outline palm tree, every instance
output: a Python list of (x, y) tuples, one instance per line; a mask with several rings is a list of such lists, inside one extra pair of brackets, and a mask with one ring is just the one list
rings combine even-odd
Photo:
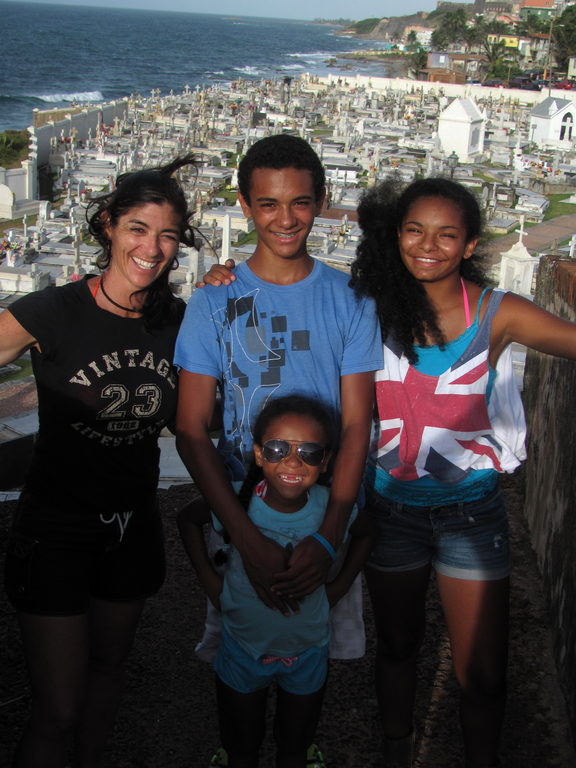
[(450, 38), (446, 31), (441, 27), (437, 27), (433, 32), (431, 38), (431, 44), (433, 49), (439, 51), (445, 51), (449, 44)]
[(458, 43), (462, 40), (466, 30), (468, 21), (466, 12), (462, 7), (454, 11), (442, 15), (441, 20), (438, 26), (434, 31), (432, 37), (432, 43), (433, 47), (439, 50), (443, 50), (451, 43)]
[(462, 41), (464, 44), (464, 48), (465, 52), (469, 52), (483, 41), (484, 35), (482, 29), (477, 26), (467, 26), (462, 33)]

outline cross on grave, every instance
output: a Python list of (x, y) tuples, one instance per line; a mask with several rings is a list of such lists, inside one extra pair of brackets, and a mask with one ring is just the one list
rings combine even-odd
[(515, 232), (519, 233), (519, 237), (518, 242), (523, 245), (523, 238), (526, 233), (527, 235), (527, 231), (524, 229), (524, 225), (525, 217), (523, 213), (520, 217), (520, 229), (516, 229)]

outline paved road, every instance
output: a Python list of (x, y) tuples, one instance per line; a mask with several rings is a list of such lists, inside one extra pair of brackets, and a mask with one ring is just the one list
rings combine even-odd
[[(130, 660), (126, 690), (105, 768), (207, 768), (211, 751), (219, 740), (212, 673), (207, 665), (195, 656), (193, 649), (201, 634), (205, 601), (178, 539), (174, 518), (178, 509), (190, 498), (191, 486), (179, 486), (159, 493), (165, 525), (168, 562), (168, 580), (159, 594), (149, 601)], [(506, 768), (575, 768), (576, 758), (570, 742), (567, 719), (552, 658), (546, 608), (522, 513), (522, 474), (504, 478), (504, 490), (510, 513), (514, 554), (509, 681), (509, 701), (503, 736), (502, 758)], [(365, 613), (368, 645), (366, 657), (354, 662), (333, 662), (322, 719), (317, 736), (330, 768), (379, 768), (380, 733), (372, 678), (375, 642), (371, 611), (367, 604)], [(416, 714), (417, 746), (415, 768), (461, 768), (462, 752), (458, 728), (457, 701), (447, 640), (435, 589), (431, 589), (427, 637), (421, 657), (421, 683)], [(0, 591), (0, 766), (7, 766), (29, 705), (29, 692), (15, 617)], [(10, 518), (16, 503), (0, 502), (0, 568)], [(270, 768), (274, 763), (270, 726), (261, 761), (261, 768)]]
[[(568, 239), (576, 232), (576, 211), (575, 214), (569, 214), (527, 228), (523, 241), (528, 250), (534, 254), (553, 248), (554, 242), (559, 243)], [(491, 246), (495, 253), (501, 254), (506, 251), (517, 241), (519, 236), (517, 231), (495, 240)]]

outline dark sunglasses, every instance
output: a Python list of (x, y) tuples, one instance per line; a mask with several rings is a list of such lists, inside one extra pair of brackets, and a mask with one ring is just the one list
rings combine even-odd
[(297, 454), (302, 461), (310, 466), (319, 466), (324, 459), (326, 450), (324, 446), (311, 442), (305, 442), (297, 444), (285, 440), (273, 439), (265, 442), (262, 446), (262, 453), (266, 461), (270, 463), (278, 463), (289, 456), (294, 445)]

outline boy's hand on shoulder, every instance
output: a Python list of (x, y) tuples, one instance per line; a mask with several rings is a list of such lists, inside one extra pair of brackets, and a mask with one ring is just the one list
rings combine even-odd
[(223, 285), (229, 285), (237, 279), (232, 270), (236, 267), (234, 259), (227, 259), (224, 265), (218, 264), (212, 265), (209, 271), (203, 276), (202, 280), (196, 283), (196, 288), (201, 288), (210, 285), (216, 287)]
[(312, 537), (307, 537), (298, 544), (291, 555), (286, 572), (277, 572), (274, 591), (277, 595), (281, 595), (284, 599), (289, 598), (298, 600), (313, 592), (319, 587), (326, 583), (332, 560), (324, 546)]

